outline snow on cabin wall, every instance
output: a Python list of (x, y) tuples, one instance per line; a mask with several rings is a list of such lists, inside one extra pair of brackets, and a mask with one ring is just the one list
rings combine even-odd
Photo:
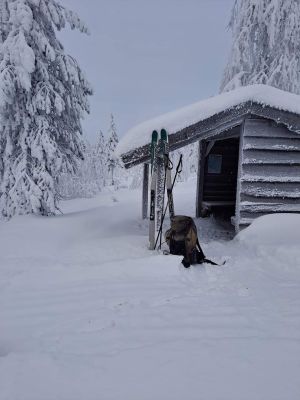
[(240, 192), (238, 198), (237, 216), (240, 225), (247, 225), (255, 218), (264, 214), (275, 212), (300, 212), (300, 135), (291, 132), (286, 128), (268, 120), (258, 119), (246, 119), (243, 128), (241, 148), (240, 173)]

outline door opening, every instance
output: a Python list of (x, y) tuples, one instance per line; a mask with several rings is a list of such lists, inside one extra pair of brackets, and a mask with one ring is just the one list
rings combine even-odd
[(214, 142), (208, 142), (208, 154), (206, 154), (204, 166), (203, 187), (203, 191), (201, 209), (201, 216), (206, 216), (212, 213), (215, 215), (221, 216), (227, 219), (235, 215), (237, 185), (239, 154), (239, 137), (221, 140), (217, 140)]

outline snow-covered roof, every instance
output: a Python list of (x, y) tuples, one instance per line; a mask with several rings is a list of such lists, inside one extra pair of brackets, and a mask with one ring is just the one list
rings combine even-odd
[(270, 86), (260, 84), (243, 87), (209, 98), (177, 110), (157, 117), (142, 123), (129, 130), (120, 141), (116, 150), (117, 155), (122, 156), (129, 153), (150, 143), (152, 131), (164, 128), (168, 131), (169, 135), (174, 134), (201, 121), (203, 121), (215, 115), (243, 105), (246, 103), (253, 103), (263, 107), (267, 107), (295, 114), (300, 115), (300, 96), (283, 91)]

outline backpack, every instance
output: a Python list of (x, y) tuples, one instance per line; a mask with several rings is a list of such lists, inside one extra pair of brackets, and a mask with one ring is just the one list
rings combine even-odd
[(170, 250), (170, 254), (183, 256), (182, 264), (187, 268), (194, 264), (201, 264), (207, 261), (199, 243), (197, 233), (197, 229), (193, 219), (191, 217), (178, 215), (171, 218), (171, 228), (165, 232), (165, 238)]

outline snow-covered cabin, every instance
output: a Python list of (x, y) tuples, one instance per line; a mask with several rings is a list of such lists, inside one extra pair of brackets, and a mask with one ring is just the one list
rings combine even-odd
[[(232, 207), (232, 218), (237, 232), (242, 227), (250, 224), (253, 219), (264, 214), (280, 212), (300, 212), (300, 96), (286, 92), (264, 85), (254, 85), (227, 92), (143, 123), (130, 130), (119, 143), (117, 150), (127, 168), (144, 163), (144, 188), (143, 200), (147, 207), (148, 187), (148, 164), (150, 160), (150, 143), (152, 131), (164, 128), (168, 131), (171, 151), (195, 142), (199, 142), (199, 155), (196, 208), (196, 217), (202, 216), (208, 208), (213, 210), (217, 207)], [(146, 211), (144, 206), (144, 217)]]

